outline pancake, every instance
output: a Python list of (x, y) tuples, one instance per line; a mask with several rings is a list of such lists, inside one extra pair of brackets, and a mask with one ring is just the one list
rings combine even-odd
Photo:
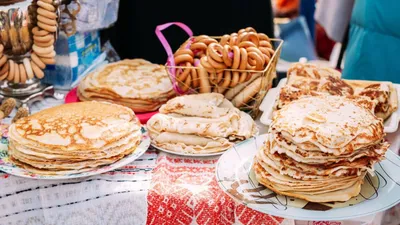
[(222, 94), (214, 93), (181, 96), (170, 100), (160, 108), (160, 113), (153, 116), (147, 123), (147, 127), (152, 138), (152, 142), (155, 146), (169, 150), (184, 153), (210, 153), (223, 151), (228, 149), (234, 145), (234, 143), (245, 140), (254, 136), (258, 131), (256, 125), (251, 117), (247, 114), (234, 107)]
[(298, 145), (302, 145), (301, 149), (307, 149), (311, 146), (316, 146), (316, 150), (337, 155), (344, 153), (348, 153), (366, 146), (370, 144), (379, 142), (382, 138), (384, 133), (382, 121), (368, 110), (349, 100), (344, 97), (336, 96), (316, 96), (312, 97), (298, 99), (275, 113), (270, 129), (281, 133), (284, 138)]
[(151, 63), (145, 60), (139, 59), (132, 60), (125, 60), (118, 62), (109, 64), (102, 67), (91, 73), (83, 79), (78, 88), (78, 96), (81, 101), (87, 101), (94, 100), (107, 101), (126, 106), (131, 108), (136, 112), (156, 111), (162, 104), (175, 95), (171, 82), (164, 66)]
[[(325, 92), (313, 91), (314, 85), (309, 85), (308, 90), (316, 96), (300, 96), (295, 100), (285, 102), (280, 110), (275, 113), (267, 135), (266, 140), (255, 156), (253, 167), (257, 181), (278, 194), (299, 198), (312, 202), (323, 202), (346, 201), (360, 193), (362, 183), (367, 172), (372, 172), (374, 164), (384, 159), (385, 154), (389, 147), (388, 143), (384, 141), (383, 120), (375, 116), (370, 103), (373, 102), (368, 97), (338, 96), (341, 94), (332, 95), (328, 93), (333, 90), (334, 86), (325, 86)], [(298, 91), (291, 87), (286, 89), (287, 92)], [(305, 92), (306, 89), (298, 89), (300, 93)], [(341, 93), (354, 91), (353, 88)], [(376, 99), (372, 100), (376, 106)]]
[(135, 151), (141, 140), (141, 126), (133, 111), (129, 108), (114, 104), (102, 102), (86, 102), (67, 104), (44, 110), (30, 116), (20, 119), (9, 127), (9, 148), (8, 152), (13, 162), (22, 167), (32, 172), (40, 174), (62, 174), (77, 173), (97, 168), (101, 166), (112, 164), (127, 155)]

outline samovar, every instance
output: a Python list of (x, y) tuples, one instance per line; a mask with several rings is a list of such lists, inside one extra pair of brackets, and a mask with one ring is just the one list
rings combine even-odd
[(80, 9), (80, 5), (79, 0), (0, 0), (0, 98), (11, 97), (19, 99), (23, 104), (46, 95), (54, 95), (54, 87), (40, 83), (40, 79), (45, 75), (43, 72), (46, 66), (55, 63), (55, 57), (54, 44), (57, 39), (59, 32), (64, 32), (69, 36), (74, 34), (76, 30), (75, 24), (76, 16)]

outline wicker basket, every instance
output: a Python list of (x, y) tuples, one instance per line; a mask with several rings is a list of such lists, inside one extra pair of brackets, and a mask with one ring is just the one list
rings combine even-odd
[[(226, 71), (244, 73), (248, 73), (252, 74), (250, 80), (244, 82), (235, 86), (236, 87), (221, 88), (219, 84), (223, 83), (224, 78), (220, 79), (220, 81), (213, 84), (210, 82), (211, 87), (211, 92), (216, 92), (224, 94), (233, 104), (241, 110), (246, 112), (255, 119), (259, 114), (259, 107), (268, 90), (272, 87), (272, 82), (275, 77), (276, 79), (276, 68), (278, 60), (280, 56), (283, 42), (281, 39), (271, 39), (272, 46), (275, 46), (275, 52), (268, 64), (262, 71), (246, 70), (224, 69), (224, 73)], [(166, 63), (166, 69), (176, 90), (183, 89), (190, 89), (187, 92), (177, 91), (177, 95), (203, 93), (199, 87), (195, 88), (188, 87), (186, 84), (175, 79), (174, 71), (186, 69), (194, 69), (198, 72), (205, 72), (203, 68), (196, 67), (176, 66), (171, 66)], [(257, 88), (258, 92), (253, 94), (248, 92), (251, 88), (254, 81), (257, 81)], [(219, 74), (215, 73), (208, 73), (208, 77), (213, 77), (217, 78)], [(219, 41), (220, 37), (212, 37)], [(243, 90), (247, 87), (247, 94)], [(197, 81), (192, 80), (192, 83)]]

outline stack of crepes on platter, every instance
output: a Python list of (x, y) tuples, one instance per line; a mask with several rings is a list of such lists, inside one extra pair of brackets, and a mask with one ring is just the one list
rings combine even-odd
[(297, 99), (302, 96), (318, 96), (325, 95), (346, 96), (351, 98), (366, 106), (373, 111), (376, 116), (385, 120), (398, 109), (398, 101), (397, 92), (392, 82), (369, 81), (359, 80), (347, 80), (341, 79), (341, 73), (331, 68), (319, 67), (312, 64), (295, 63), (289, 69), (287, 75), (287, 83), (281, 90), (275, 109), (279, 110), (281, 108), (292, 101)]
[(134, 152), (141, 141), (142, 136), (140, 123), (131, 109), (119, 105), (108, 103), (91, 101), (93, 102), (86, 102), (67, 104), (44, 110), (30, 116), (21, 119), (11, 125), (9, 129), (9, 147), (8, 151), (10, 160), (18, 166), (36, 174), (47, 175), (63, 175), (74, 174), (93, 170), (102, 166), (111, 164)]
[(373, 164), (383, 159), (389, 144), (383, 140), (384, 134), (382, 120), (376, 117), (372, 112), (350, 99), (338, 96), (318, 96), (314, 97), (303, 97), (286, 105), (275, 114), (267, 136), (266, 142), (256, 155), (253, 167), (258, 181), (278, 194), (304, 199), (311, 202), (323, 202), (346, 201), (360, 193), (362, 183), (367, 172), (373, 170)]
[(93, 100), (100, 101), (107, 101), (126, 106), (139, 113), (144, 112), (150, 112), (156, 110), (169, 99), (175, 95), (172, 84), (164, 66), (151, 63), (142, 59), (133, 59), (131, 60), (124, 60), (106, 65), (96, 70), (83, 79), (78, 88), (77, 94), (81, 101), (89, 101)]
[(152, 117), (146, 124), (154, 146), (171, 151), (182, 153), (199, 154), (214, 153), (226, 150), (233, 146), (236, 142), (244, 140), (254, 136), (258, 131), (256, 125), (250, 116), (234, 107), (222, 94), (214, 93), (201, 94), (181, 96), (170, 100), (160, 108), (160, 113)]

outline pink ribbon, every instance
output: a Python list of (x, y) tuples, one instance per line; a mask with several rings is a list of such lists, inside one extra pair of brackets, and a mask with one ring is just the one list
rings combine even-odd
[[(158, 25), (155, 30), (155, 32), (157, 36), (164, 48), (168, 56), (167, 62), (167, 66), (169, 66), (169, 73), (171, 76), (171, 78), (173, 85), (174, 90), (179, 94), (184, 94), (184, 93), (179, 87), (176, 81), (176, 69), (173, 67), (177, 66), (175, 64), (173, 53), (173, 52), (168, 42), (165, 37), (162, 33), (162, 31), (173, 25), (179, 26), (181, 28), (191, 37), (193, 36), (193, 33), (190, 28), (186, 25), (182, 23), (178, 22), (169, 22), (171, 23), (167, 23), (160, 25)], [(186, 47), (186, 48), (190, 48), (191, 43), (190, 41)]]

